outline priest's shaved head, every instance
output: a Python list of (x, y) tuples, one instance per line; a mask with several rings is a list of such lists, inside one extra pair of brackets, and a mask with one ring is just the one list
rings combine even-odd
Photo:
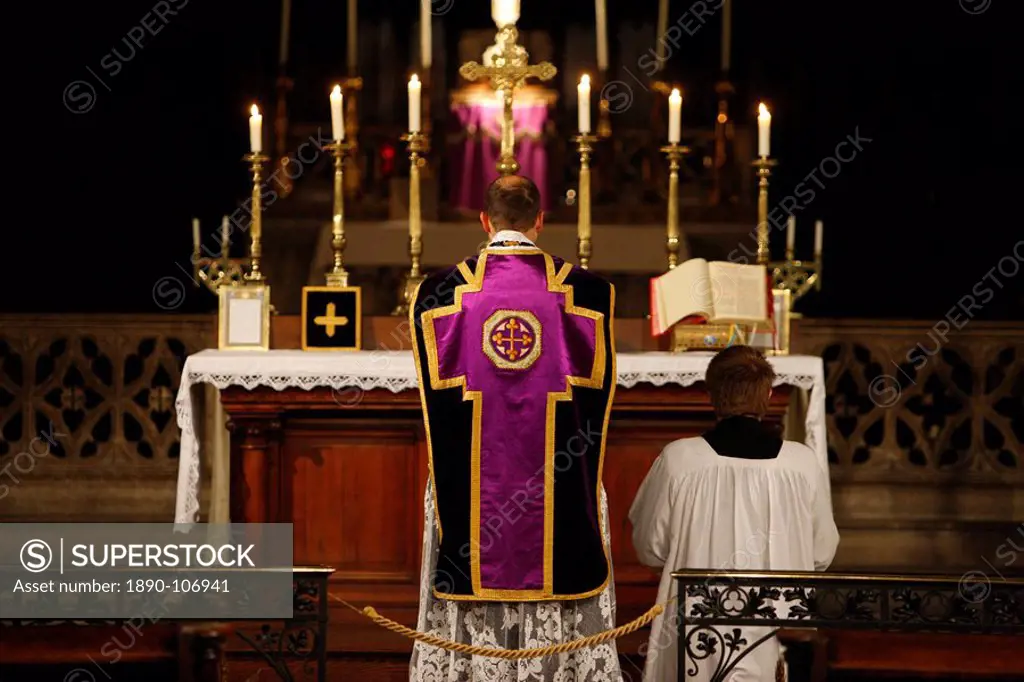
[(480, 218), (483, 229), (492, 237), (502, 230), (510, 230), (522, 233), (534, 242), (543, 227), (543, 217), (540, 193), (534, 182), (525, 176), (510, 175), (500, 177), (487, 188), (485, 210), (481, 213)]
[(775, 374), (771, 365), (759, 351), (749, 346), (736, 345), (719, 352), (711, 361), (708, 367), (705, 380), (716, 415), (720, 420), (732, 416), (751, 416), (762, 418), (767, 412)]

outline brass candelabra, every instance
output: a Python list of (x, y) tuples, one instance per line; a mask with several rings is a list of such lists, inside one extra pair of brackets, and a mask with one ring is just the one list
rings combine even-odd
[(756, 171), (758, 179), (758, 195), (757, 252), (757, 263), (767, 265), (770, 259), (769, 243), (768, 200), (769, 179), (772, 168), (777, 165), (776, 160), (763, 156), (756, 159), (752, 164)]
[(676, 143), (672, 143), (661, 148), (662, 152), (666, 153), (669, 163), (669, 179), (667, 225), (667, 241), (666, 246), (669, 270), (673, 269), (678, 265), (680, 246), (679, 215), (679, 204), (678, 191), (680, 162), (690, 151), (688, 147)]
[(556, 76), (557, 70), (549, 61), (533, 65), (528, 64), (528, 54), (525, 48), (517, 43), (518, 31), (514, 23), (498, 29), (495, 46), (490, 49), (492, 65), (482, 65), (476, 62), (468, 62), (460, 66), (459, 74), (468, 81), (473, 81), (483, 78), (490, 78), (492, 87), (503, 92), (503, 113), (500, 155), (495, 167), (501, 176), (518, 173), (519, 165), (515, 157), (515, 135), (513, 113), (513, 104), (515, 89), (523, 85), (527, 78), (534, 77), (547, 81)]
[(263, 166), (270, 158), (260, 153), (249, 153), (242, 160), (249, 164), (253, 185), (251, 197), (250, 250), (249, 258), (230, 258), (229, 253), (230, 242), (227, 229), (222, 230), (221, 254), (219, 258), (201, 257), (199, 243), (195, 243), (192, 257), (194, 277), (197, 282), (201, 282), (214, 294), (224, 285), (261, 284), (267, 282), (260, 269), (261, 253), (262, 211), (261, 198)]
[(334, 287), (347, 287), (349, 274), (344, 267), (344, 252), (346, 245), (344, 218), (344, 196), (345, 192), (344, 177), (344, 163), (346, 154), (353, 146), (343, 141), (335, 141), (325, 146), (333, 156), (334, 162), (333, 187), (333, 213), (332, 234), (333, 264), (332, 268), (326, 275), (327, 286)]
[(577, 143), (577, 150), (580, 155), (578, 210), (578, 256), (580, 267), (588, 270), (592, 252), (591, 229), (591, 208), (590, 157), (598, 137), (588, 134), (580, 134), (571, 139)]
[(422, 243), (422, 220), (420, 190), (421, 169), (426, 163), (425, 155), (429, 152), (429, 141), (427, 136), (420, 132), (410, 132), (401, 138), (408, 145), (410, 164), (409, 208), (409, 253), (411, 264), (410, 270), (403, 279), (399, 294), (399, 304), (393, 312), (394, 316), (407, 314), (411, 305), (417, 288), (424, 278), (421, 268)]

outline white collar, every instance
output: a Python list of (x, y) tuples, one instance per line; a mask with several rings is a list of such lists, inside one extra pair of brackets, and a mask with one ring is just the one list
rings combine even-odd
[(490, 241), (488, 248), (516, 248), (503, 245), (501, 242), (516, 242), (517, 246), (536, 247), (535, 243), (532, 241), (521, 232), (514, 230), (502, 230), (497, 232)]

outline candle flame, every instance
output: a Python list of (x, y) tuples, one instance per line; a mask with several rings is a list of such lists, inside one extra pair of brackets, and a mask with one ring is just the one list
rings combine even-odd
[(771, 120), (771, 114), (766, 106), (763, 102), (759, 104), (759, 119)]
[(254, 116), (259, 116), (260, 112), (258, 106), (254, 103), (251, 108), (251, 115)]
[(340, 85), (334, 85), (331, 95), (334, 96), (341, 96), (341, 90)]
[(583, 74), (580, 80), (580, 84), (581, 86), (590, 87), (590, 79), (589, 75), (585, 74)]
[(681, 100), (681, 94), (679, 88), (675, 88), (671, 90), (670, 98), (677, 101)]
[(409, 83), (410, 86), (419, 85), (420, 82), (417, 74), (412, 74)]

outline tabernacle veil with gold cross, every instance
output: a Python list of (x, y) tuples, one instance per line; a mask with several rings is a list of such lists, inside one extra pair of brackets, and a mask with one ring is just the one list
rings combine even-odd
[(428, 277), (418, 289), (410, 314), (430, 458), (430, 471), (440, 544), (433, 589), (438, 598), (492, 601), (528, 601), (577, 599), (595, 595), (607, 586), (610, 573), (609, 549), (603, 544), (600, 509), (601, 477), (608, 419), (616, 381), (613, 332), (614, 290), (609, 282), (531, 246), (487, 250), (449, 270)]

